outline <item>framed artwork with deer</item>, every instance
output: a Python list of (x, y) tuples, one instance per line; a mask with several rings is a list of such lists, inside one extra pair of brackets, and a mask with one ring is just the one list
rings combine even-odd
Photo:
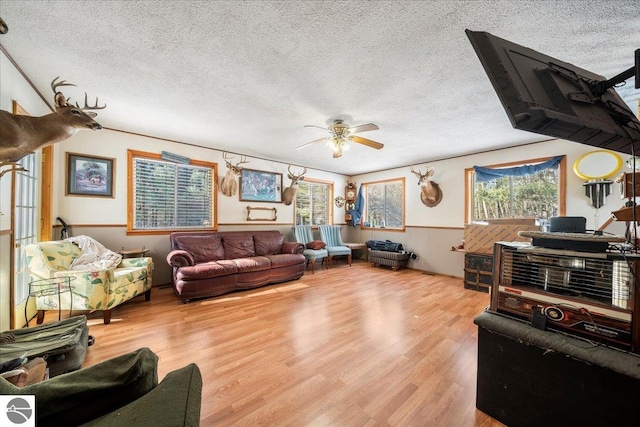
[(248, 169), (242, 168), (240, 175), (240, 193), (239, 195), (240, 201), (250, 201), (265, 202), (282, 203), (282, 174)]
[(114, 173), (115, 159), (95, 156), (90, 156), (74, 153), (67, 153), (66, 195), (81, 196), (104, 197), (114, 198)]

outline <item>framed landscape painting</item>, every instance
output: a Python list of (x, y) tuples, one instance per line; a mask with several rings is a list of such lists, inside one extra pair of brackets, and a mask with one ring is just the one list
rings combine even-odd
[(242, 169), (240, 177), (240, 201), (248, 201), (269, 202), (280, 203), (282, 200), (282, 174), (269, 172), (246, 169)]
[(71, 153), (67, 153), (66, 195), (88, 196), (99, 197), (114, 197), (114, 169), (115, 159)]

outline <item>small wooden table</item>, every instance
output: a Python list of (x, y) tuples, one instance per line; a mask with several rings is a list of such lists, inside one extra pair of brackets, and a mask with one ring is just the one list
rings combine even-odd
[(126, 250), (125, 251), (124, 247), (119, 250), (115, 252), (123, 256), (123, 258), (133, 258), (144, 257), (146, 253), (150, 251), (151, 250), (144, 247), (136, 249)]
[(368, 252), (366, 244), (362, 243), (344, 243), (344, 246), (349, 247), (352, 251), (357, 250), (363, 250), (364, 252), (365, 261), (368, 261)]

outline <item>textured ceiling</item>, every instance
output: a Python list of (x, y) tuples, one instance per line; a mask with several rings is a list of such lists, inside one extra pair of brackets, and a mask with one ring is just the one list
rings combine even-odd
[[(79, 85), (65, 90), (65, 95), (81, 101), (84, 90), (109, 106), (98, 113), (98, 121), (105, 127), (170, 139), (323, 170), (352, 175), (542, 140), (549, 137), (513, 129), (464, 31), (485, 31), (610, 78), (633, 65), (633, 51), (640, 47), (640, 0), (432, 1), (52, 1), (0, 1), (0, 15), (9, 26), (9, 33), (0, 36), (0, 43), (46, 99), (53, 99), (49, 83), (56, 75)], [(341, 117), (353, 126), (373, 122), (381, 129), (360, 135), (386, 144), (380, 151), (355, 144), (336, 160), (322, 142), (299, 151), (294, 148), (327, 134), (321, 129), (302, 127), (307, 124), (324, 126)], [(617, 91), (635, 112), (640, 94), (631, 81)]]

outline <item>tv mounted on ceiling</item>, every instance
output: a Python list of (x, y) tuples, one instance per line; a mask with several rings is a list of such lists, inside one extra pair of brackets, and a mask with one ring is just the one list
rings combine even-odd
[(635, 66), (608, 80), (604, 77), (487, 33), (465, 30), (514, 128), (586, 144), (605, 149), (632, 154), (636, 150), (632, 143), (640, 141), (640, 122), (613, 88), (614, 85), (635, 76), (635, 87), (640, 89), (640, 49), (635, 51)]

